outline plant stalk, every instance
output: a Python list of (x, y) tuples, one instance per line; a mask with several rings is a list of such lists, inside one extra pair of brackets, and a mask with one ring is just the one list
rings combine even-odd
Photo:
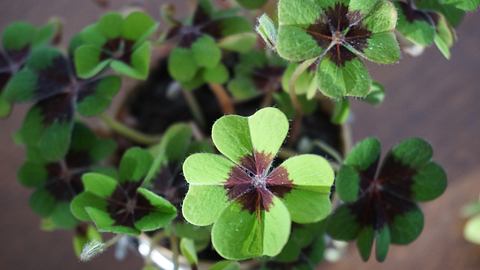
[(194, 118), (201, 127), (205, 128), (206, 126), (206, 121), (200, 106), (191, 91), (186, 90), (182, 88), (182, 90), (181, 90)]
[(209, 87), (216, 97), (221, 107), (224, 114), (234, 114), (235, 110), (232, 99), (231, 98), (228, 94), (224, 87), (219, 84), (211, 83), (210, 82)]
[(171, 234), (170, 237), (170, 242), (173, 256), (172, 261), (173, 259), (174, 269), (174, 270), (178, 270), (179, 266), (179, 248), (178, 239), (175, 235)]
[(338, 164), (342, 164), (343, 162), (343, 160), (340, 153), (335, 149), (326, 143), (320, 140), (315, 140), (314, 143), (317, 147), (334, 158), (334, 159)]
[(157, 136), (153, 136), (142, 133), (127, 126), (113, 118), (105, 113), (102, 113), (99, 117), (105, 125), (106, 125), (113, 131), (137, 143), (145, 145), (149, 145), (158, 143), (162, 137)]
[(292, 125), (292, 129), (290, 139), (291, 146), (297, 139), (299, 135), (301, 128), (301, 123), (303, 116), (303, 111), (300, 103), (296, 94), (296, 90), (295, 85), (298, 79), (318, 58), (313, 58), (308, 60), (307, 60), (302, 63), (296, 68), (289, 81), (289, 95), (293, 106), (295, 110), (295, 117)]

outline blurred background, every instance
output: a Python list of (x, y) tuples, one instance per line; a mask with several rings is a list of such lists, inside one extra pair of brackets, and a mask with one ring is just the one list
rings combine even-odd
[[(427, 50), (421, 57), (413, 58), (405, 55), (399, 64), (387, 67), (371, 65), (370, 69), (373, 78), (385, 85), (387, 92), (386, 100), (378, 109), (359, 102), (354, 102), (353, 136), (356, 141), (368, 136), (378, 136), (386, 149), (405, 137), (416, 136), (425, 137), (435, 148), (434, 158), (443, 165), (449, 175), (449, 186), (445, 194), (433, 202), (422, 205), (426, 217), (424, 233), (410, 246), (393, 246), (385, 263), (381, 264), (373, 262), (363, 263), (354, 248), (349, 249), (346, 257), (336, 264), (321, 264), (320, 269), (422, 269), (480, 269), (480, 247), (466, 242), (462, 235), (464, 221), (459, 213), (462, 206), (477, 199), (480, 191), (480, 15), (478, 12), (467, 16), (457, 31), (459, 40), (452, 50), (452, 58), (449, 62), (434, 48)], [(80, 263), (73, 253), (70, 232), (47, 233), (40, 230), (40, 220), (28, 207), (29, 191), (16, 182), (16, 171), (23, 162), (23, 150), (12, 143), (11, 134), (18, 129), (25, 112), (25, 107), (19, 106), (8, 120), (0, 120), (0, 239), (3, 243), (0, 248), (0, 269), (141, 269), (142, 260), (133, 254), (123, 261), (116, 261), (111, 251), (87, 263)], [(103, 11), (92, 0), (51, 0), (47, 1), (29, 0), (1, 0), (0, 5), (0, 30), (13, 20), (24, 20), (37, 24), (43, 24), (52, 16), (58, 16), (64, 21), (65, 41), (74, 33), (96, 20)], [(175, 4), (179, 13), (187, 13), (183, 0), (144, 0), (151, 13), (157, 17), (160, 4), (168, 2)], [(114, 9), (132, 1), (116, 0), (111, 2)]]

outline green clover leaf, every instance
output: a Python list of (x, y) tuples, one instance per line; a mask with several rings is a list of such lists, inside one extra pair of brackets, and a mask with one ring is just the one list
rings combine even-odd
[(390, 243), (404, 245), (412, 242), (419, 236), (423, 228), (423, 215), (416, 202), (433, 200), (439, 196), (445, 191), (447, 184), (446, 174), (438, 164), (432, 161), (432, 148), (426, 141), (416, 138), (406, 139), (391, 149), (379, 167), (381, 149), (380, 142), (373, 138), (369, 138), (356, 145), (347, 157), (337, 176), (337, 191), (339, 196), (345, 203), (335, 210), (328, 220), (327, 231), (333, 238), (341, 240), (352, 240), (357, 239), (357, 246), (363, 259), (368, 261), (374, 240), (376, 244), (376, 257), (377, 261), (383, 261), (387, 254)]
[(26, 22), (14, 22), (5, 28), (2, 34), (2, 47), (0, 47), (0, 117), (5, 117), (10, 113), (12, 106), (11, 101), (4, 95), (4, 91), (9, 81), (26, 63), (33, 49), (53, 42), (59, 30), (59, 24), (55, 20), (43, 26), (38, 28)]
[(54, 161), (63, 158), (68, 150), (73, 126), (73, 118), (76, 110), (84, 116), (94, 116), (104, 111), (110, 104), (112, 99), (120, 89), (120, 78), (113, 76), (102, 76), (94, 79), (84, 80), (77, 78), (73, 70), (71, 61), (56, 49), (48, 47), (42, 47), (32, 51), (31, 55), (23, 68), (12, 77), (5, 88), (4, 97), (11, 102), (21, 102), (34, 101), (35, 103), (28, 112), (19, 133), (20, 141), (29, 147), (39, 148), (46, 159)]
[(131, 148), (124, 155), (120, 163), (118, 180), (104, 174), (96, 173), (88, 173), (83, 175), (82, 180), (85, 190), (74, 198), (71, 204), (71, 210), (74, 216), (80, 220), (85, 221), (93, 221), (99, 230), (105, 232), (122, 233), (126, 234), (137, 235), (142, 231), (150, 231), (158, 229), (167, 225), (176, 217), (176, 208), (171, 203), (145, 188), (141, 187), (144, 178), (149, 170), (152, 163), (152, 157), (148, 151), (137, 148)]
[(158, 25), (150, 16), (143, 12), (135, 11), (124, 17), (120, 14), (111, 12), (102, 16), (97, 23), (87, 27), (74, 39), (75, 44), (70, 47), (74, 52), (74, 59), (76, 71), (79, 77), (85, 79), (93, 77), (109, 66), (118, 73), (137, 79), (146, 79), (149, 72), (151, 45), (148, 39), (156, 30)]
[(71, 228), (77, 224), (77, 221), (70, 212), (69, 204), (73, 197), (83, 191), (83, 185), (81, 181), (81, 175), (85, 172), (91, 170), (101, 170), (96, 167), (98, 163), (110, 155), (115, 148), (115, 143), (110, 140), (97, 138), (94, 133), (83, 124), (76, 123), (73, 129), (72, 139), (72, 143), (68, 152), (65, 158), (59, 161), (49, 161), (45, 160), (40, 156), (36, 156), (28, 160), (23, 164), (18, 173), (18, 177), (21, 184), (27, 187), (35, 189), (30, 199), (30, 203), (32, 208), (36, 213), (45, 218), (50, 218), (55, 228)]
[(316, 155), (301, 155), (288, 159), (276, 168), (272, 168), (272, 163), (288, 132), (288, 120), (282, 112), (274, 108), (264, 108), (248, 118), (234, 115), (222, 117), (214, 123), (212, 134), (213, 142), (222, 155), (210, 154), (195, 154), (187, 157), (182, 170), (189, 185), (189, 190), (183, 204), (182, 212), (186, 220), (194, 225), (205, 226), (212, 224), (212, 243), (219, 254), (228, 259), (239, 260), (262, 256), (275, 256), (279, 254), (289, 237), (291, 221), (302, 223), (316, 222), (325, 218), (330, 212), (331, 204), (329, 199), (330, 189), (333, 182), (333, 171), (326, 160)]
[(450, 58), (450, 49), (453, 45), (455, 38), (455, 33), (445, 17), (442, 13), (428, 10), (418, 9), (406, 3), (397, 1), (395, 2), (398, 12), (398, 21), (397, 30), (409, 41), (418, 46), (424, 47), (429, 46), (435, 43), (444, 56), (448, 59)]
[(346, 96), (354, 96), (363, 97), (368, 94), (372, 82), (369, 74), (361, 58), (380, 64), (391, 64), (397, 62), (400, 57), (400, 49), (393, 32), (397, 19), (397, 13), (392, 3), (386, 0), (346, 0), (326, 1), (308, 0), (301, 3), (293, 0), (282, 0), (279, 2), (278, 13), (279, 27), (276, 48), (280, 56), (294, 62), (318, 59), (316, 78), (319, 90), (327, 96), (335, 98)]

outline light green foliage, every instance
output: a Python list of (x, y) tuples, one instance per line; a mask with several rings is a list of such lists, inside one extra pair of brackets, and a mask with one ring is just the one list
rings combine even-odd
[(224, 258), (233, 259), (245, 259), (262, 256), (277, 256), (287, 241), (289, 236), (291, 220), (301, 223), (309, 223), (318, 221), (326, 217), (330, 211), (330, 202), (329, 198), (330, 188), (333, 183), (333, 171), (328, 162), (319, 156), (311, 155), (303, 155), (291, 158), (278, 166), (288, 172), (288, 178), (293, 184), (293, 189), (282, 198), (274, 195), (269, 210), (259, 209), (255, 212), (251, 212), (243, 208), (240, 201), (229, 199), (224, 185), (234, 167), (241, 163), (243, 158), (258, 153), (263, 153), (273, 158), (279, 150), (288, 131), (288, 122), (284, 114), (277, 109), (271, 108), (264, 108), (248, 118), (232, 115), (223, 117), (216, 121), (213, 127), (212, 136), (213, 141), (220, 153), (228, 158), (214, 154), (194, 154), (186, 159), (183, 166), (183, 171), (186, 179), (190, 186), (182, 207), (183, 215), (186, 220), (195, 225), (202, 226), (213, 224), (212, 231), (212, 243), (215, 248)]
[(198, 263), (198, 259), (197, 255), (194, 241), (190, 239), (186, 238), (182, 238), (180, 242), (180, 248), (182, 255), (186, 258), (190, 265), (197, 265)]

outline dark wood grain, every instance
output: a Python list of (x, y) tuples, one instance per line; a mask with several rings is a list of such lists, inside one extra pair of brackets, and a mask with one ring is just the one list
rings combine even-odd
[[(385, 264), (362, 263), (355, 250), (351, 250), (340, 264), (320, 266), (325, 269), (454, 269), (480, 269), (480, 250), (464, 241), (461, 236), (462, 221), (459, 217), (459, 208), (466, 202), (474, 199), (480, 190), (478, 165), (480, 161), (480, 127), (479, 123), (480, 103), (480, 15), (476, 13), (467, 17), (458, 32), (459, 40), (452, 52), (452, 60), (447, 61), (434, 49), (428, 50), (421, 58), (406, 57), (396, 66), (370, 66), (374, 78), (385, 84), (387, 91), (387, 101), (377, 109), (358, 102), (354, 104), (354, 136), (356, 140), (369, 136), (378, 136), (386, 148), (406, 137), (419, 136), (427, 138), (435, 147), (435, 159), (444, 165), (449, 175), (449, 187), (445, 196), (437, 201), (426, 204), (426, 230), (412, 246), (393, 248)], [(9, 120), (0, 120), (0, 204), (2, 211), (0, 222), (0, 232), (2, 243), (0, 250), (0, 269), (140, 269), (141, 263), (139, 258), (131, 256), (124, 262), (114, 261), (111, 252), (86, 264), (79, 263), (72, 253), (70, 233), (66, 232), (45, 233), (39, 230), (39, 219), (28, 207), (29, 191), (16, 183), (16, 169), (21, 165), (23, 158), (22, 149), (12, 144), (11, 135), (18, 128), (26, 108), (20, 105)], [(17, 0), (13, 1), (0, 1), (0, 29), (13, 20), (27, 20), (37, 24), (45, 22), (52, 15), (59, 15), (64, 19), (67, 38), (97, 17), (103, 11), (89, 1), (57, 0), (42, 1), (34, 0)], [(156, 13), (158, 4), (165, 1), (143, 1)], [(114, 8), (131, 1), (115, 0)], [(180, 12), (185, 12), (185, 7), (179, 7)]]

